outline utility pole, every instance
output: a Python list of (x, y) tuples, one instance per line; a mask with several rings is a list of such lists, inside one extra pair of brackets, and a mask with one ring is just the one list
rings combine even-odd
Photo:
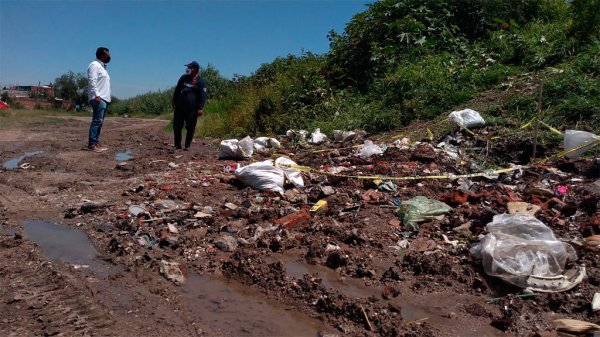
[(39, 109), (39, 92), (41, 84), (41, 81), (39, 81), (38, 84), (38, 86), (36, 90), (35, 97), (36, 98), (35, 109)]

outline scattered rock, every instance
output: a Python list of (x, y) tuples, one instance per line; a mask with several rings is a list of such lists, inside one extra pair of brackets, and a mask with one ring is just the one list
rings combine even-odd
[(231, 210), (235, 210), (239, 207), (238, 206), (232, 203), (229, 202), (225, 204), (224, 207), (229, 209)]
[(91, 202), (84, 202), (81, 206), (80, 208), (81, 212), (85, 214), (90, 213), (94, 213), (104, 208), (105, 206), (102, 204)]
[(238, 246), (238, 244), (237, 240), (233, 237), (229, 235), (222, 235), (222, 236), (214, 240), (213, 243), (216, 247), (225, 252), (232, 252), (236, 250)]
[(184, 273), (180, 264), (176, 262), (169, 262), (162, 259), (159, 264), (160, 266), (160, 273), (168, 279), (178, 285), (183, 285), (186, 281), (186, 277)]
[(331, 186), (321, 186), (321, 191), (324, 196), (329, 196), (335, 194), (335, 191), (333, 187)]
[(541, 208), (540, 206), (524, 202), (508, 202), (507, 206), (509, 214), (514, 214), (518, 213), (528, 215), (534, 216)]

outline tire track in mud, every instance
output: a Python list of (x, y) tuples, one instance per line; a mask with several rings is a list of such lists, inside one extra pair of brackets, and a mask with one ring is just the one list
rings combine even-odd
[[(23, 221), (35, 219), (52, 220), (61, 223), (67, 205), (76, 204), (87, 198), (97, 201), (115, 198), (114, 191), (143, 180), (142, 174), (114, 171), (115, 160), (112, 153), (99, 155), (79, 150), (78, 140), (64, 139), (59, 144), (50, 136), (50, 144), (43, 145), (44, 153), (32, 159), (33, 169), (0, 170), (0, 336), (163, 336), (171, 334), (179, 336), (197, 336), (195, 321), (184, 312), (175, 292), (166, 288), (162, 279), (157, 282), (144, 273), (139, 277), (130, 269), (121, 272), (116, 277), (90, 277), (90, 272), (72, 268), (69, 264), (50, 262), (37, 244), (22, 236)], [(125, 130), (155, 128), (160, 121), (132, 121), (124, 123), (106, 133), (107, 138)], [(18, 146), (18, 151), (0, 153), (1, 160), (8, 160), (29, 149), (40, 147), (38, 143), (26, 142)], [(141, 137), (140, 143), (151, 144), (158, 141), (155, 136)], [(0, 150), (12, 144), (0, 142)], [(72, 155), (64, 158), (58, 155), (65, 153)], [(66, 168), (55, 173), (56, 168)], [(112, 151), (118, 151), (118, 145)]]
[(109, 313), (91, 294), (85, 281), (63, 272), (60, 267), (44, 260), (39, 249), (29, 242), (22, 239), (19, 234), (15, 236), (0, 236), (0, 278), (2, 285), (0, 289), (0, 298), (6, 299), (0, 303), (0, 312), (11, 312), (10, 318), (3, 318), (0, 324), (0, 336), (116, 336), (107, 329), (113, 324), (114, 319)]

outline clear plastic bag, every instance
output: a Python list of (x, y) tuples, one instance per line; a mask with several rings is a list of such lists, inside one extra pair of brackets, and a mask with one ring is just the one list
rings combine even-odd
[(370, 158), (372, 155), (381, 154), (383, 153), (381, 147), (375, 144), (370, 140), (366, 140), (361, 148), (358, 153), (358, 154), (361, 158), (366, 159)]
[(530, 276), (548, 278), (562, 275), (567, 262), (577, 259), (576, 253), (572, 246), (557, 239), (550, 228), (533, 216), (516, 213), (518, 214), (503, 214), (494, 216), (493, 221), (487, 224), (488, 234), (482, 238), (480, 242), (471, 249), (472, 254), (482, 259), (484, 270), (488, 275), (498, 277), (507, 282), (523, 288), (529, 287)]
[[(590, 142), (599, 137), (596, 135), (588, 132), (575, 130), (566, 130), (564, 136), (564, 150), (570, 150), (579, 146)], [(571, 158), (576, 158), (581, 156), (585, 152), (590, 148), (587, 146), (570, 153), (565, 156)]]
[(322, 134), (319, 128), (317, 128), (311, 135), (311, 137), (309, 141), (309, 144), (312, 144), (317, 145), (322, 143), (326, 141), (327, 140), (327, 136), (323, 133)]

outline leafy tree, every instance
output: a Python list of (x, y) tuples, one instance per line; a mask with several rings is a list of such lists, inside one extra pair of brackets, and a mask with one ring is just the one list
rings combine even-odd
[[(469, 43), (488, 37), (490, 32), (500, 29), (516, 28), (532, 21), (551, 21), (565, 15), (567, 6), (563, 0), (382, 0), (369, 5), (367, 10), (354, 16), (346, 26), (343, 34), (329, 32), (330, 50), (327, 56), (326, 76), (334, 86), (344, 88), (350, 87), (366, 92), (375, 79), (379, 78), (406, 61), (417, 62), (425, 55), (447, 52), (465, 53), (469, 47)], [(600, 1), (600, 0), (579, 0), (583, 1)]]
[(572, 36), (574, 36), (579, 43), (584, 43), (593, 37), (600, 37), (600, 0), (574, 0), (571, 2), (572, 20), (572, 24), (570, 32)]
[(207, 81), (209, 98), (221, 98), (229, 93), (233, 86), (233, 82), (223, 77), (213, 65), (209, 64), (207, 66), (201, 69), (201, 76)]
[(14, 99), (11, 97), (10, 96), (7, 92), (3, 92), (0, 96), (0, 100), (5, 101), (3, 102), (10, 104), (8, 105), (12, 105), (14, 103)]
[(86, 92), (88, 84), (88, 79), (84, 74), (80, 73), (73, 73), (72, 71), (68, 71), (68, 72), (55, 79), (53, 86), (56, 97), (68, 100), (74, 103), (80, 104), (87, 101), (87, 94)]

